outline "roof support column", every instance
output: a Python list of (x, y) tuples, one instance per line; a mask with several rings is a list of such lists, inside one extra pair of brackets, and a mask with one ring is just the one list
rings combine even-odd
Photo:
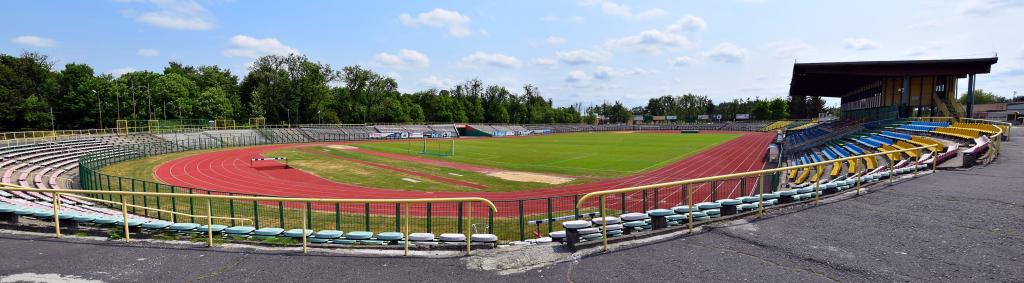
[[(967, 118), (972, 118), (973, 114), (974, 97), (975, 83), (975, 78), (976, 74), (968, 74), (968, 82), (967, 99), (965, 107), (965, 114)], [(956, 99), (954, 91), (954, 96), (950, 99)]]
[(898, 118), (904, 118), (910, 116), (909, 110), (907, 106), (909, 102), (909, 98), (910, 80), (911, 82), (910, 76), (904, 76), (903, 80), (903, 84), (902, 91), (900, 95), (900, 100), (898, 109), (900, 114)]

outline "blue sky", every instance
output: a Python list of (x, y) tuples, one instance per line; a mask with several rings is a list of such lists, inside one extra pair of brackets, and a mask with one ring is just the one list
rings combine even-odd
[(51, 56), (60, 65), (72, 62), (90, 63), (98, 72), (119, 74), (129, 70), (160, 70), (171, 60), (193, 65), (220, 65), (243, 75), (254, 56), (295, 52), (338, 68), (358, 64), (397, 78), (403, 92), (450, 85), (475, 77), (519, 91), (523, 84), (532, 83), (559, 105), (620, 100), (631, 105), (642, 105), (652, 96), (698, 93), (720, 101), (736, 98), (781, 97), (787, 93), (793, 62), (989, 57), (998, 52), (1000, 59), (992, 74), (979, 76), (978, 87), (1006, 96), (1024, 91), (1024, 34), (1018, 26), (1024, 15), (1024, 0), (918, 1), (781, 1), (773, 0), (717, 1), (425, 1), (393, 2), (158, 0), (124, 0), (116, 1), (3, 1), (4, 17), (0, 17), (0, 52), (11, 54), (34, 50)]

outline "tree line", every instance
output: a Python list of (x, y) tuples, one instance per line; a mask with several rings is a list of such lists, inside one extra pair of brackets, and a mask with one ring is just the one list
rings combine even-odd
[(430, 89), (408, 93), (400, 92), (395, 79), (360, 66), (348, 66), (338, 69), (324, 63), (313, 61), (302, 55), (270, 55), (257, 58), (242, 77), (218, 66), (190, 66), (171, 61), (161, 72), (135, 71), (116, 76), (97, 73), (91, 66), (81, 63), (69, 63), (58, 69), (50, 58), (42, 54), (26, 52), (18, 56), (0, 54), (0, 122), (0, 131), (105, 128), (116, 127), (116, 120), (171, 120), (180, 119), (245, 121), (250, 118), (263, 117), (268, 124), (418, 122), (513, 123), (522, 124), (545, 123), (595, 123), (601, 116), (605, 122), (626, 123), (635, 115), (673, 115), (688, 121), (696, 120), (698, 116), (720, 114), (730, 118), (739, 113), (748, 113), (758, 120), (808, 117), (822, 109), (824, 102), (819, 98), (801, 98), (800, 103), (778, 99), (734, 100), (715, 104), (709, 97), (691, 94), (651, 98), (645, 107), (628, 108), (618, 101), (584, 108), (580, 103), (558, 108), (533, 85), (527, 84), (517, 91), (474, 78), (446, 89)]

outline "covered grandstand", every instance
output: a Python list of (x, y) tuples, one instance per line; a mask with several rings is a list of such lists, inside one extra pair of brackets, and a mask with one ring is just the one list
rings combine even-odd
[(928, 60), (838, 62), (818, 63), (794, 63), (789, 96), (813, 96), (841, 98), (842, 118), (868, 120), (893, 119), (912, 117), (971, 117), (973, 102), (973, 95), (969, 95), (965, 106), (957, 101), (957, 88), (959, 79), (966, 78), (968, 94), (973, 94), (976, 74), (989, 74), (992, 65), (998, 61), (997, 57), (987, 58)]

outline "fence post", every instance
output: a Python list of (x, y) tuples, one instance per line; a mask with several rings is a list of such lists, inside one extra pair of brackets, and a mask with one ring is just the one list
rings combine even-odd
[(335, 203), (335, 225), (336, 229), (335, 230), (341, 231), (341, 220), (340, 207), (340, 203)]
[[(230, 217), (232, 218), (230, 222), (232, 226), (235, 226), (236, 225), (235, 221), (235, 212), (234, 199), (229, 199), (229, 209)], [(231, 193), (228, 193), (228, 196), (232, 196), (235, 194)]]
[[(148, 208), (148, 196), (143, 196), (143, 206)], [(142, 185), (142, 189), (145, 194), (147, 191), (147, 186), (145, 181), (141, 181)], [(144, 216), (148, 217), (148, 209), (144, 209), (146, 210), (143, 210), (144, 214)]]
[(494, 234), (494, 211), (488, 209), (488, 233), (490, 234)]
[(626, 198), (626, 194), (624, 193), (620, 193), (620, 197), (621, 213), (619, 214), (623, 214), (627, 212)]
[(579, 208), (575, 205), (578, 201), (579, 199), (579, 195), (577, 194), (574, 195), (574, 203), (573, 201), (574, 207), (574, 219), (577, 220), (581, 218), (580, 211), (579, 213)]
[(396, 202), (395, 207), (395, 230), (397, 231), (401, 231), (401, 204)]
[(60, 215), (60, 200), (59, 202), (60, 197), (59, 193), (52, 193), (53, 218), (55, 230), (55, 237), (59, 239), (61, 237), (59, 217)]
[(715, 181), (711, 181), (711, 193), (710, 200), (713, 201), (717, 200), (717, 182)]
[(253, 224), (256, 229), (260, 229), (259, 220), (260, 220), (259, 213), (259, 206), (258, 201), (254, 200), (253, 201), (253, 214), (254, 222)]
[(462, 225), (463, 223), (463, 203), (458, 201), (457, 206), (457, 233), (462, 233), (463, 231)]
[(642, 190), (642, 207), (641, 212), (645, 212), (648, 208), (648, 203), (647, 198), (648, 192), (645, 188), (645, 190)]
[[(177, 207), (177, 200), (176, 202), (177, 197), (172, 196), (171, 199), (172, 212), (178, 212)], [(171, 213), (172, 222), (177, 222), (177, 214), (175, 213)], [(170, 193), (176, 193), (175, 187), (171, 185), (170, 189)]]
[(283, 228), (282, 229), (286, 227), (285, 225), (284, 206), (283, 201), (279, 201), (278, 203), (279, 217), (279, 227)]
[(304, 229), (312, 228), (312, 211), (311, 207), (312, 203), (307, 201), (306, 206), (306, 213)]
[(740, 182), (741, 192), (740, 196), (746, 196), (746, 181), (747, 177), (745, 176), (741, 178)]
[(553, 215), (552, 208), (553, 210), (552, 203), (552, 197), (547, 197), (547, 212), (548, 228), (548, 232), (551, 232), (553, 227)]
[[(162, 209), (161, 202), (161, 197), (157, 196), (156, 199), (156, 203), (157, 209)], [(156, 193), (160, 193), (160, 188), (159, 183), (154, 183), (155, 185), (155, 191)], [(161, 218), (162, 220), (162, 213), (164, 212), (157, 211), (157, 218)]]
[[(212, 221), (212, 198), (207, 198), (207, 230), (208, 242), (208, 246), (211, 247), (213, 246), (213, 242)], [(234, 219), (231, 220), (234, 221)]]
[(364, 211), (365, 231), (370, 231), (370, 203), (365, 203), (364, 207)]
[(426, 203), (426, 228), (428, 233), (432, 233), (432, 204), (433, 203), (430, 202)]
[(520, 241), (525, 241), (525, 219), (524, 204), (524, 200), (520, 199), (518, 201), (519, 223), (519, 227)]
[(194, 197), (190, 196), (194, 194), (192, 188), (188, 188), (188, 194), (190, 195), (189, 200), (189, 214), (194, 216), (191, 216), (191, 222), (195, 224), (195, 219), (194, 214), (195, 216), (194, 207)]

